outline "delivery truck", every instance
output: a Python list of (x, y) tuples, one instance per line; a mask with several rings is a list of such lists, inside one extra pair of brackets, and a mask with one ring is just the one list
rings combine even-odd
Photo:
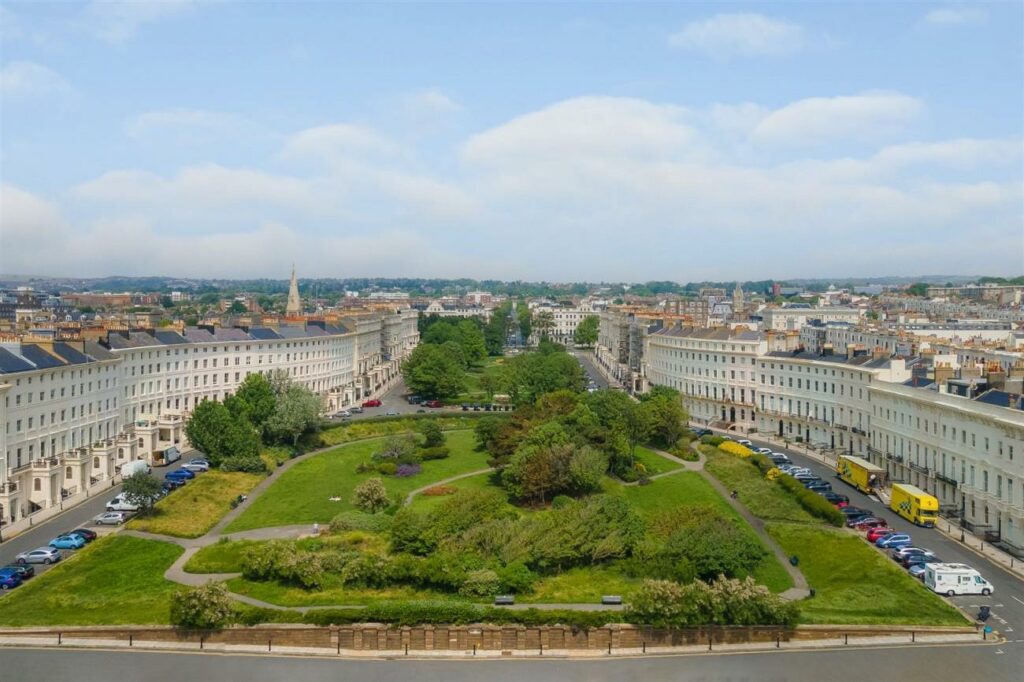
[(149, 474), (151, 470), (149, 463), (145, 460), (139, 460), (129, 461), (122, 466), (120, 471), (122, 478), (128, 478), (138, 473)]
[(901, 483), (893, 483), (891, 492), (890, 508), (900, 516), (917, 525), (925, 527), (934, 527), (937, 517), (939, 506), (937, 498), (912, 485)]
[(994, 592), (994, 586), (980, 575), (978, 571), (965, 564), (951, 563), (932, 563), (925, 566), (924, 582), (927, 587), (937, 593), (949, 596), (972, 594), (980, 594), (986, 597)]
[(860, 457), (848, 455), (840, 455), (837, 460), (836, 473), (839, 478), (867, 495), (883, 485), (886, 474), (885, 470)]

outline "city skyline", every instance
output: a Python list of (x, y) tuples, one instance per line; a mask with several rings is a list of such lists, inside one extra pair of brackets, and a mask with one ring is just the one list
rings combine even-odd
[(437, 6), (263, 5), (200, 2), (51, 4), (3, 3), (2, 101), (4, 114), (0, 271), (88, 277), (110, 274), (242, 278), (279, 274), (283, 262), (297, 261), (305, 278), (365, 276), (462, 277), (560, 281), (743, 280), (898, 275), (912, 271), (1017, 276), (1024, 265), (1021, 176), (1022, 53), (1019, 5), (1006, 3), (865, 5), (768, 4)]

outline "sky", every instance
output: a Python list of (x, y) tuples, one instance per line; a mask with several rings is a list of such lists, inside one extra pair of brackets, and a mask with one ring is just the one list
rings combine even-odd
[(1024, 3), (841, 2), (709, 3), (316, 3), (170, 0), (163, 2), (0, 2), (0, 273), (66, 276), (157, 275), (286, 278), (294, 261), (301, 277), (424, 276), (572, 281), (737, 280), (933, 274), (1020, 275), (1024, 265)]

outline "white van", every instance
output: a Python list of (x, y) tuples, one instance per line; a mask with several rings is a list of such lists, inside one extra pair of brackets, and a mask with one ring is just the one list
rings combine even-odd
[(108, 512), (113, 511), (118, 511), (135, 512), (139, 510), (138, 505), (130, 503), (124, 493), (121, 493), (106, 503), (106, 509)]
[(980, 594), (986, 597), (994, 592), (994, 586), (980, 575), (978, 571), (965, 564), (942, 563), (926, 564), (924, 579), (924, 583), (935, 592), (949, 596), (972, 594)]
[(141, 472), (142, 473), (147, 474), (151, 473), (151, 468), (148, 462), (144, 460), (136, 460), (125, 463), (121, 468), (121, 474), (122, 478), (127, 478)]

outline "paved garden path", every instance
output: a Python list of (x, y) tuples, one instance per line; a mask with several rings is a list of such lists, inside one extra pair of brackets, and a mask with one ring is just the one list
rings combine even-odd
[(449, 484), (448, 483), (498, 470), (494, 467), (487, 468), (478, 470), (457, 475), (426, 485), (409, 492), (405, 499), (404, 504), (407, 505), (411, 504), (414, 497), (428, 489)]

